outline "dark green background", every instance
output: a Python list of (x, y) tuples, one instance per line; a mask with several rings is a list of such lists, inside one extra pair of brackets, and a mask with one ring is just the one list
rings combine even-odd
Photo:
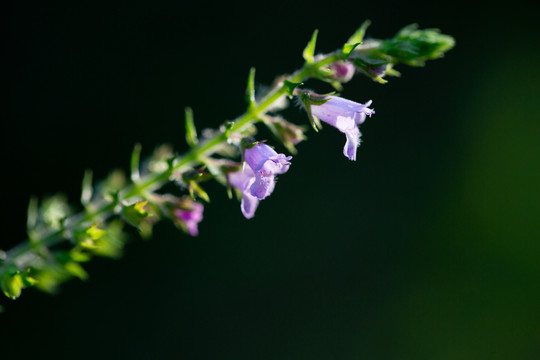
[[(516, 2), (497, 7), (475, 7), (470, 3), (350, 2), (268, 4), (260, 2), (139, 3), (127, 5), (33, 5), (19, 0), (3, 16), (8, 64), (2, 68), (8, 87), (7, 119), (3, 123), (2, 140), (4, 191), (2, 248), (6, 249), (24, 239), (25, 213), (29, 197), (63, 192), (76, 203), (84, 170), (89, 167), (100, 180), (113, 168), (127, 168), (133, 143), (141, 142), (144, 155), (165, 141), (184, 152), (183, 107), (192, 105), (198, 127), (215, 127), (245, 111), (244, 90), (249, 67), (257, 67), (257, 83), (269, 84), (275, 76), (302, 66), (301, 52), (315, 27), (320, 30), (318, 49), (324, 52), (338, 48), (366, 17), (374, 21), (367, 35), (386, 38), (413, 21), (424, 27), (438, 27), (457, 38), (457, 46), (443, 59), (428, 63), (425, 68), (398, 68), (404, 75), (382, 86), (358, 75), (341, 95), (363, 103), (371, 98), (377, 113), (362, 126), (363, 141), (355, 164), (341, 155), (344, 136), (328, 126), (318, 135), (312, 131), (270, 198), (262, 202), (255, 218), (248, 222), (219, 185), (209, 184), (212, 200), (197, 238), (188, 238), (167, 222), (159, 225), (149, 243), (133, 237), (122, 261), (97, 259), (86, 266), (91, 278), (85, 283), (75, 280), (65, 284), (57, 297), (27, 290), (18, 301), (0, 300), (6, 312), (0, 316), (0, 358), (118, 359), (538, 359), (540, 352), (540, 168), (539, 55), (533, 11)], [(306, 115), (294, 107), (286, 112), (290, 121), (307, 124)], [(315, 82), (311, 87), (322, 92), (329, 88)]]

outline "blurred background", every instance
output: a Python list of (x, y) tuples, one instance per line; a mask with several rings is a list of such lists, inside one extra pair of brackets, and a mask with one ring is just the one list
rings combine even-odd
[[(360, 103), (372, 99), (376, 114), (362, 125), (363, 141), (354, 164), (341, 155), (344, 135), (327, 126), (319, 135), (310, 130), (289, 172), (281, 177), (273, 195), (261, 203), (254, 220), (244, 220), (238, 204), (217, 184), (206, 185), (213, 202), (206, 207), (199, 238), (189, 238), (166, 221), (157, 226), (151, 242), (133, 236), (122, 260), (96, 259), (84, 266), (91, 275), (88, 281), (71, 280), (54, 297), (29, 289), (16, 301), (0, 299), (6, 313), (0, 314), (1, 358), (117, 359), (538, 359), (540, 352), (540, 112), (538, 104), (540, 53), (532, 10), (519, 3), (495, 8), (436, 2), (426, 5), (403, 2), (268, 3), (258, 2), (167, 2), (96, 5), (13, 2), (3, 16), (8, 64), (3, 71), (8, 91), (2, 143), (4, 188), (2, 250), (24, 240), (26, 209), (30, 195), (44, 196), (62, 192), (76, 204), (84, 169), (93, 169), (95, 179), (103, 179), (113, 167), (127, 170), (133, 144), (140, 142), (146, 156), (159, 144), (171, 143), (179, 153), (187, 150), (184, 140), (184, 106), (192, 106), (198, 128), (215, 127), (245, 110), (244, 93), (249, 67), (257, 67), (256, 84), (267, 85), (277, 76), (302, 66), (302, 51), (315, 28), (319, 28), (318, 52), (336, 50), (365, 19), (373, 20), (367, 37), (388, 38), (409, 23), (438, 28), (456, 38), (457, 45), (444, 59), (428, 62), (425, 68), (397, 67), (403, 74), (383, 86), (358, 75), (341, 94)], [(307, 125), (305, 113), (293, 107), (286, 112), (288, 120)], [(312, 88), (322, 92), (330, 90), (325, 84), (313, 83)]]

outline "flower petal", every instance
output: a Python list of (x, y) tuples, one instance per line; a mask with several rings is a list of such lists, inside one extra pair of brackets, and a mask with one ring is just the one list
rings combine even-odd
[(345, 133), (347, 139), (343, 150), (343, 154), (348, 158), (353, 161), (357, 160), (356, 159), (356, 151), (360, 144), (360, 138), (361, 134), (358, 128), (356, 127)]
[(244, 193), (241, 202), (241, 210), (244, 216), (248, 219), (250, 219), (254, 217), (256, 209), (257, 209), (259, 202), (257, 198), (253, 196), (248, 193)]
[(265, 198), (270, 195), (273, 191), (275, 186), (275, 178), (273, 175), (269, 176), (264, 176), (259, 173), (255, 175), (255, 180), (250, 188), (250, 194), (261, 200)]

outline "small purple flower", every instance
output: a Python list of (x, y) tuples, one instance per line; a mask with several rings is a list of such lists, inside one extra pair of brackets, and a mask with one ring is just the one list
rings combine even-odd
[(289, 168), (291, 156), (287, 157), (283, 154), (279, 154), (269, 146), (263, 143), (257, 143), (254, 145), (247, 148), (244, 153), (244, 159), (254, 172), (255, 180), (251, 186), (250, 189), (251, 194), (260, 200), (264, 199), (272, 193), (275, 185), (275, 176), (287, 172)]
[(174, 210), (174, 214), (181, 223), (185, 226), (185, 230), (192, 236), (198, 236), (198, 224), (203, 218), (203, 212), (204, 206), (200, 203), (194, 202), (190, 202), (190, 204)]
[(253, 217), (260, 201), (270, 195), (273, 191), (275, 187), (275, 176), (287, 172), (289, 168), (291, 156), (287, 157), (283, 154), (279, 154), (270, 147), (262, 143), (258, 143), (253, 146), (245, 150), (244, 155), (245, 162), (243, 168), (237, 171), (228, 174), (228, 180), (231, 185), (242, 192), (241, 209), (244, 216), (249, 219)]
[(246, 164), (243, 169), (241, 169), (235, 172), (228, 173), (228, 180), (231, 185), (236, 188), (242, 192), (241, 209), (244, 216), (248, 219), (253, 218), (259, 203), (259, 199), (252, 195), (250, 189), (252, 185), (255, 181), (255, 175), (250, 167)]
[(338, 61), (331, 64), (329, 68), (334, 71), (333, 78), (340, 82), (345, 83), (351, 80), (355, 73), (355, 67), (353, 63), (341, 61)]
[(360, 143), (360, 138), (361, 134), (359, 130), (358, 126), (364, 122), (367, 115), (371, 116), (375, 111), (367, 107), (373, 102), (371, 100), (364, 104), (357, 103), (340, 97), (333, 96), (329, 96), (329, 99), (321, 105), (310, 104), (311, 115), (328, 124), (333, 126), (346, 135), (347, 140), (342, 153), (351, 160), (356, 160), (356, 151)]

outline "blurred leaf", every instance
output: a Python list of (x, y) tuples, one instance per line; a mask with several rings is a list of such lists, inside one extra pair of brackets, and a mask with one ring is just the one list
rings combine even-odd
[(39, 214), (38, 199), (34, 196), (32, 196), (29, 201), (27, 213), (27, 232), (29, 232), (36, 226)]
[(142, 148), (141, 144), (140, 143), (136, 143), (134, 147), (132, 152), (130, 164), (130, 168), (131, 172), (130, 177), (133, 182), (137, 182), (140, 178), (140, 171), (139, 167), (140, 159), (140, 155)]
[(186, 106), (185, 111), (185, 129), (186, 133), (185, 135), (187, 144), (191, 147), (195, 147), (198, 143), (198, 140), (196, 128), (194, 122), (193, 112), (191, 108)]
[(92, 181), (93, 174), (92, 170), (88, 169), (87, 169), (84, 174), (82, 184), (81, 198), (81, 202), (84, 206), (88, 205), (91, 199), (93, 194)]
[(82, 280), (86, 280), (88, 278), (88, 274), (81, 265), (74, 261), (71, 261), (64, 264), (63, 263), (63, 268), (70, 274)]
[(246, 91), (246, 98), (249, 105), (250, 110), (256, 107), (255, 97), (255, 69), (253, 66), (250, 70)]

